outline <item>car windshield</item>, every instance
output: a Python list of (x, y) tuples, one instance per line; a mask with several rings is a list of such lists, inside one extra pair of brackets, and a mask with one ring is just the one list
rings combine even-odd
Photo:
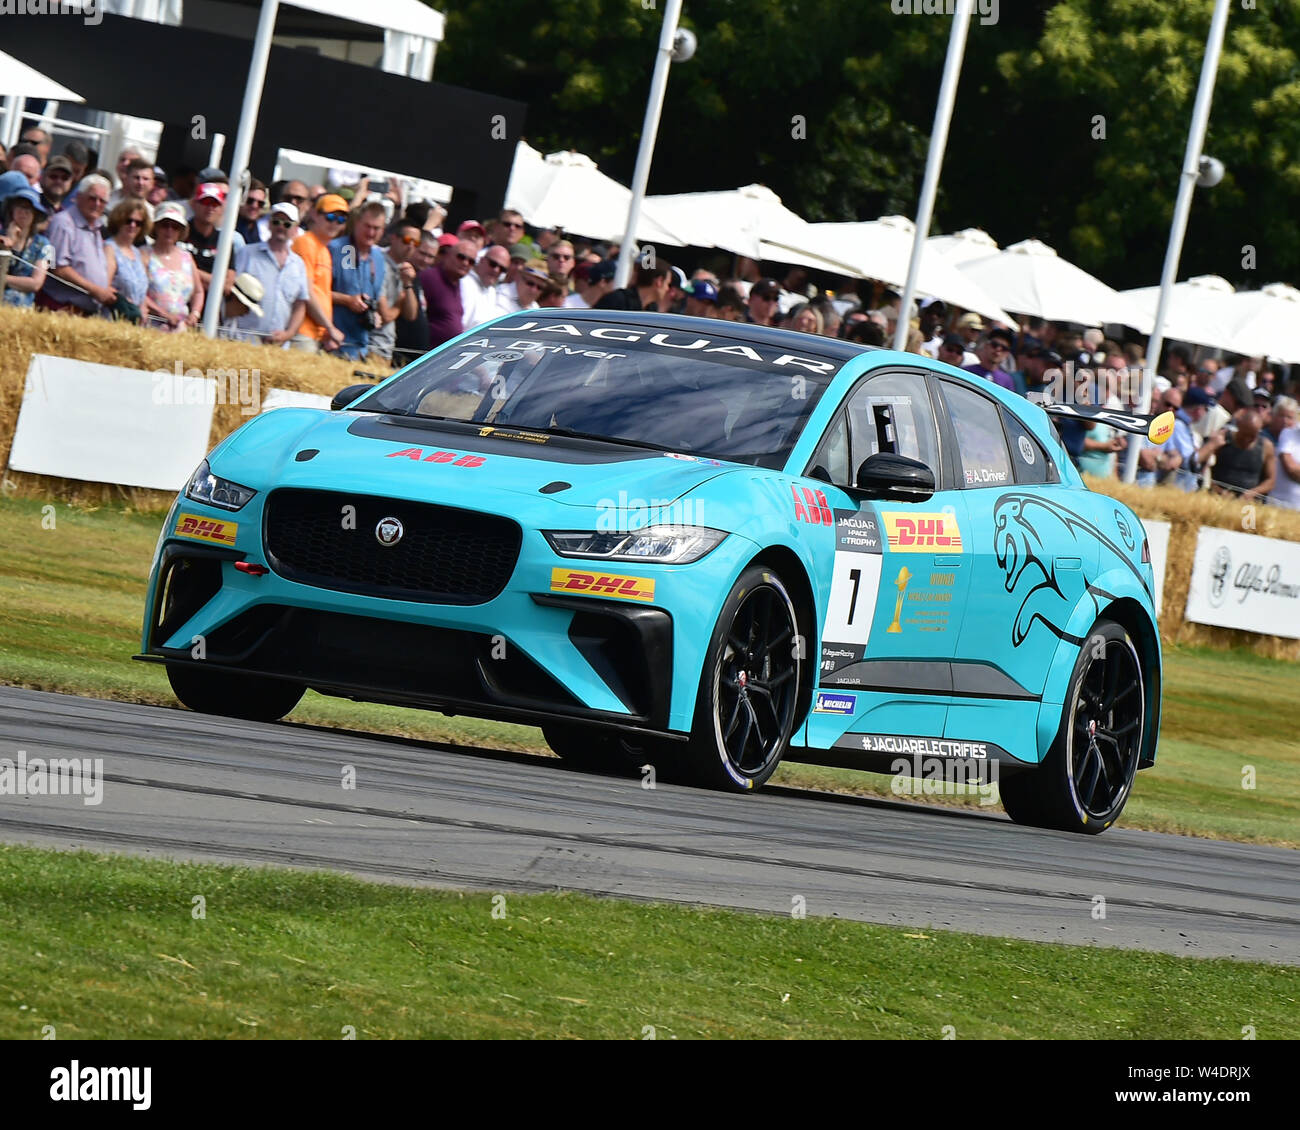
[(728, 336), (575, 319), (571, 322), (531, 320), (524, 313), (427, 356), (398, 378), (353, 404), (351, 408), (584, 436), (777, 468), (782, 467), (808, 416), (842, 362), (810, 350), (801, 354), (741, 335)]

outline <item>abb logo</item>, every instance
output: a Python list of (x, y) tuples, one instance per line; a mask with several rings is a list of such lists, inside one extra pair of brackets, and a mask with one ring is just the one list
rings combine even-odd
[(812, 490), (792, 485), (792, 491), (795, 507), (794, 515), (796, 520), (811, 524), (829, 526), (833, 525), (833, 516), (824, 494), (821, 490)]
[(405, 457), (413, 461), (419, 461), (435, 463), (450, 463), (455, 466), (476, 467), (483, 465), (485, 457), (469, 455), (460, 455), (455, 452), (438, 450), (424, 456), (422, 448), (414, 447), (390, 453), (386, 457), (390, 458), (399, 457)]
[(930, 550), (949, 550), (960, 552), (963, 547), (961, 532), (955, 515), (944, 513), (905, 514), (894, 512), (883, 512), (882, 516), (886, 529), (890, 550), (902, 552), (922, 552)]
[(174, 533), (178, 536), (208, 541), (223, 545), (233, 545), (236, 539), (237, 529), (236, 523), (204, 518), (189, 514), (180, 514)]
[(643, 601), (654, 600), (655, 579), (616, 575), (596, 574), (563, 569), (552, 569), (551, 591), (562, 592), (576, 592), (605, 597)]

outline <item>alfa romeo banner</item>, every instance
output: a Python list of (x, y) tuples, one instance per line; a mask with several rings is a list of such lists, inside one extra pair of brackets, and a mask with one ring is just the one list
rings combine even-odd
[(1261, 634), (1300, 639), (1300, 544), (1204, 526), (1199, 532), (1185, 616), (1188, 621), (1245, 630)]

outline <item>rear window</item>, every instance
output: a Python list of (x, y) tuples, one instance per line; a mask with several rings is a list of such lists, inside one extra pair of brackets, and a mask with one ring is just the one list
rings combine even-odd
[(1014, 481), (999, 406), (976, 392), (953, 382), (941, 381), (941, 386), (957, 441), (960, 463), (957, 485), (966, 488), (1004, 486)]
[(486, 327), (485, 331), (431, 353), (403, 374), (352, 405), (352, 409), (433, 417), (537, 431), (563, 431), (769, 467), (781, 467), (840, 363), (811, 352), (801, 355), (737, 338), (588, 322), (531, 321), (523, 313), (515, 320)]

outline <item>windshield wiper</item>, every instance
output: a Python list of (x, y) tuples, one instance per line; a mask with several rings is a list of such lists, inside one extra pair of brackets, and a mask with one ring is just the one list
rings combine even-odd
[(580, 431), (559, 425), (537, 427), (511, 423), (510, 427), (579, 439), (583, 439), (662, 452), (673, 449), (649, 442)]

